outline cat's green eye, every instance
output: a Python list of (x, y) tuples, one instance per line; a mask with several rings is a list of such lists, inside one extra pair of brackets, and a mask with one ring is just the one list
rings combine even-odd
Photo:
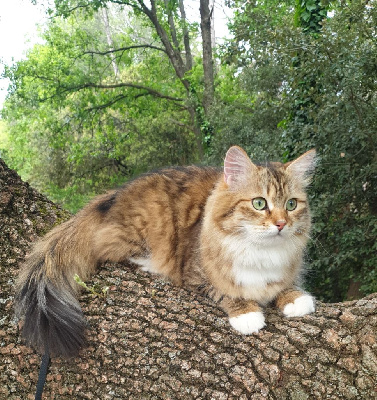
[(257, 210), (263, 210), (267, 208), (267, 202), (264, 198), (260, 197), (253, 199), (252, 202), (253, 207)]
[(296, 209), (297, 205), (297, 200), (295, 199), (289, 199), (286, 204), (286, 208), (288, 211), (292, 211)]

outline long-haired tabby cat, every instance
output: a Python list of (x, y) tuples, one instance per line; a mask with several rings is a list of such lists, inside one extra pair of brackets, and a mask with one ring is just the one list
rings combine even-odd
[(211, 296), (225, 311), (233, 328), (243, 334), (256, 333), (266, 325), (262, 308), (273, 300), (286, 317), (302, 316), (314, 311), (314, 299), (297, 287), (310, 227), (310, 214), (305, 191), (315, 164), (315, 151), (311, 150), (292, 162), (284, 164), (274, 162), (256, 166), (240, 147), (234, 146), (226, 154), (223, 170), (206, 167), (190, 167), (166, 169), (144, 175), (128, 183), (120, 189), (98, 197), (71, 219), (55, 228), (36, 244), (21, 270), (16, 289), (15, 305), (17, 317), (24, 319), (23, 336), (28, 344), (41, 351), (47, 347), (52, 355), (75, 356), (85, 342), (85, 321), (77, 299), (79, 287), (73, 278), (76, 273), (85, 281), (103, 261), (129, 261), (140, 265), (144, 270), (163, 275), (176, 284), (200, 290)]

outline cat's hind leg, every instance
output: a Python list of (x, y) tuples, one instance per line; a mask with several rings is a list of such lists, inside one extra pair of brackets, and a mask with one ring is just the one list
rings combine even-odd
[(276, 305), (283, 313), (287, 317), (299, 317), (315, 312), (315, 299), (310, 295), (300, 290), (296, 289), (288, 289), (279, 294), (276, 300)]
[(259, 305), (255, 302), (250, 300), (240, 299), (233, 299), (229, 297), (224, 297), (220, 304), (222, 308), (226, 311), (229, 317), (229, 321), (232, 327), (236, 330), (242, 334), (247, 335), (259, 332), (265, 325), (265, 319), (262, 310)]

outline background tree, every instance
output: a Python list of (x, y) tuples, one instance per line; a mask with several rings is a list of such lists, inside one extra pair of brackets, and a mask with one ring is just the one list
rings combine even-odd
[[(190, 42), (192, 38), (187, 33), (187, 24), (184, 1), (170, 0), (151, 0), (149, 6), (141, 0), (98, 0), (84, 3), (73, 0), (55, 0), (56, 14), (66, 17), (78, 8), (85, 9), (90, 12), (96, 11), (113, 3), (130, 7), (138, 17), (153, 29), (154, 37), (159, 40), (175, 72), (176, 76), (183, 86), (187, 97), (191, 101), (185, 102), (191, 118), (191, 128), (195, 135), (199, 158), (203, 160), (204, 150), (202, 128), (206, 120), (207, 106), (212, 102), (214, 80), (211, 41), (207, 39), (211, 37), (211, 16), (209, 0), (200, 0), (201, 31), (203, 42), (203, 61), (202, 65), (204, 73), (204, 93), (202, 97), (198, 86), (189, 77), (193, 64), (191, 46)], [(186, 58), (182, 57), (182, 48), (186, 49)]]
[[(16, 149), (11, 149), (8, 153), (15, 166), (29, 178), (39, 177), (40, 187), (58, 196), (58, 188), (70, 187), (68, 197), (75, 191), (86, 193), (98, 190), (105, 185), (114, 184), (128, 176), (152, 167), (161, 165), (190, 163), (200, 156), (198, 137), (194, 134), (196, 122), (191, 120), (190, 99), (185, 101), (185, 89), (177, 78), (163, 47), (157, 47), (158, 39), (150, 27), (128, 10), (113, 8), (112, 14), (106, 10), (107, 20), (111, 18), (118, 31), (111, 33), (112, 46), (117, 46), (109, 50), (110, 27), (103, 23), (103, 10), (89, 17), (83, 13), (63, 19), (55, 19), (44, 33), (45, 44), (35, 46), (29, 54), (28, 59), (6, 72), (13, 82), (13, 93), (9, 98), (3, 111), (3, 118), (14, 121), (8, 127)], [(53, 187), (45, 187), (45, 182), (53, 182)], [(24, 164), (24, 159), (31, 159), (30, 163)], [(25, 117), (20, 119), (16, 116), (22, 113)]]

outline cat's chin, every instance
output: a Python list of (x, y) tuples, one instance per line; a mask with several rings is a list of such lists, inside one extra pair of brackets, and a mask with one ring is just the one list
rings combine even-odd
[(288, 237), (288, 235), (284, 235), (280, 233), (269, 233), (267, 234), (261, 235), (255, 240), (253, 240), (254, 243), (258, 245), (265, 246), (275, 246), (281, 244), (282, 244), (287, 241)]
[(245, 226), (246, 233), (248, 237), (248, 239), (252, 241), (255, 245), (267, 246), (272, 245), (276, 245), (281, 244), (288, 240), (290, 236), (290, 232), (286, 229), (282, 231), (278, 231), (278, 229), (274, 226), (264, 230), (257, 229), (253, 226)]

